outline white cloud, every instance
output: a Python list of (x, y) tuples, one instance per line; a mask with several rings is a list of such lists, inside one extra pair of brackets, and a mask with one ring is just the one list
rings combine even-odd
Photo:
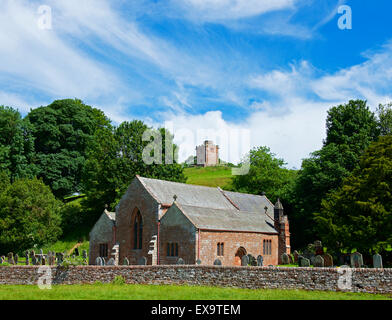
[(236, 19), (251, 17), (263, 14), (267, 12), (275, 11), (285, 9), (292, 8), (296, 0), (266, 0), (262, 1), (258, 0), (173, 0), (177, 5), (185, 9), (194, 16), (205, 21), (214, 21)]

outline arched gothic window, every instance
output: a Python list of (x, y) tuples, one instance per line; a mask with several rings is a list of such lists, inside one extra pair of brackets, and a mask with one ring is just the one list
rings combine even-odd
[(136, 249), (142, 249), (142, 239), (143, 229), (143, 222), (142, 217), (139, 210), (137, 208), (133, 218), (133, 248)]

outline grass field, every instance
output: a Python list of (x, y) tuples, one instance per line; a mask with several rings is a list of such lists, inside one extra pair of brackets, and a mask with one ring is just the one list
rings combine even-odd
[(231, 174), (231, 168), (223, 166), (219, 166), (215, 167), (193, 167), (184, 169), (184, 173), (187, 178), (187, 184), (191, 184), (207, 186), (212, 187), (221, 187), (222, 189), (227, 188), (231, 186), (231, 178), (233, 177)]
[(60, 285), (52, 286), (52, 289), (39, 289), (38, 286), (30, 285), (0, 285), (0, 300), (392, 300), (392, 296), (358, 293), (328, 292), (316, 291), (290, 290), (269, 290), (263, 289), (257, 290), (228, 288), (163, 285), (128, 285), (102, 284), (101, 283), (89, 285)]

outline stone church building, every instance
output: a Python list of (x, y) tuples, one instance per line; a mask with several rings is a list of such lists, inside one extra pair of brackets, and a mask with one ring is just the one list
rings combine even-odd
[(265, 195), (254, 195), (225, 191), (221, 189), (153, 179), (136, 176), (117, 206), (115, 213), (105, 211), (90, 232), (90, 264), (95, 264), (96, 257), (111, 258), (113, 246), (117, 244), (119, 248), (119, 265), (127, 258), (131, 264), (163, 265), (174, 264), (181, 258), (187, 264), (213, 265), (215, 260), (219, 259), (224, 267), (240, 265), (242, 256), (250, 254), (255, 257), (263, 256), (263, 265), (276, 265), (281, 263), (281, 254), (290, 252), (290, 238), (288, 218), (284, 214), (280, 200), (274, 206)]

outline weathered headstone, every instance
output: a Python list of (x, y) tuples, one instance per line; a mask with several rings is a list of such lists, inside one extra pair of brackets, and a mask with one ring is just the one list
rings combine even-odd
[(373, 267), (376, 268), (383, 268), (382, 256), (378, 254), (374, 254), (376, 255), (373, 255)]
[(42, 265), (46, 265), (46, 260), (45, 256), (42, 256), (42, 257), (41, 261)]
[(37, 260), (38, 264), (40, 264), (41, 266), (42, 262), (42, 255), (40, 254), (38, 255), (37, 256)]
[(178, 265), (184, 265), (185, 263), (183, 259), (181, 258), (179, 258), (176, 263)]
[(8, 252), (7, 259), (8, 259), (8, 263), (13, 265), (14, 263), (15, 265), (14, 257), (12, 252), (10, 252), (9, 254)]
[(323, 255), (322, 256), (324, 260), (324, 266), (327, 267), (332, 267), (333, 265), (333, 258), (330, 254), (326, 253)]
[(115, 261), (115, 265), (118, 265), (119, 263), (119, 244), (115, 244), (112, 249), (112, 255)]
[(294, 257), (294, 261), (295, 263), (299, 261), (298, 260), (299, 255), (298, 251), (295, 250), (293, 253)]
[(245, 256), (242, 256), (241, 261), (241, 266), (248, 266), (249, 262), (249, 257), (247, 255), (243, 255)]
[(301, 260), (300, 258), (300, 267), (310, 267), (310, 260), (306, 258), (302, 258)]
[(102, 266), (103, 264), (102, 258), (101, 257), (97, 257), (95, 263), (95, 265)]
[(130, 264), (128, 259), (129, 258), (125, 257), (123, 263), (123, 265), (129, 265)]
[(110, 258), (107, 263), (107, 265), (115, 265), (115, 261), (114, 258)]
[(356, 268), (361, 268), (363, 265), (363, 259), (362, 254), (361, 254), (357, 252), (351, 254), (350, 259), (351, 267)]
[(138, 265), (146, 265), (147, 263), (147, 258), (143, 256), (144, 257), (141, 257), (138, 261)]
[(257, 266), (263, 266), (263, 256), (259, 255), (257, 258)]
[(77, 248), (75, 248), (74, 253), (74, 255), (79, 256), (79, 249)]
[(324, 267), (324, 260), (322, 256), (321, 255), (317, 255), (314, 260), (314, 264), (313, 262), (314, 267)]
[(29, 252), (30, 257), (32, 260), (33, 256), (35, 256), (35, 251), (33, 250)]
[(324, 252), (323, 248), (322, 243), (320, 240), (316, 240), (314, 243), (315, 253), (315, 255), (322, 255)]
[(56, 253), (57, 261), (57, 265), (61, 265), (63, 263), (64, 259), (64, 253)]
[(103, 257), (101, 257), (102, 261), (103, 264), (101, 265), (106, 265), (106, 259)]
[(35, 254), (34, 256), (33, 254), (32, 259), (32, 265), (37, 265), (38, 264), (38, 260)]
[(82, 253), (82, 255), (83, 259), (87, 259), (87, 250), (83, 250)]
[(203, 262), (199, 259), (197, 259), (196, 262), (197, 265), (199, 265)]
[(287, 253), (283, 253), (281, 257), (282, 263), (282, 264), (287, 265), (285, 264), (289, 264), (290, 260), (289, 262), (289, 257)]
[(221, 260), (217, 259), (215, 259), (214, 264), (215, 265), (219, 266), (223, 264), (222, 263)]
[(19, 258), (18, 254), (15, 254), (14, 257), (14, 261), (17, 266), (19, 259)]

